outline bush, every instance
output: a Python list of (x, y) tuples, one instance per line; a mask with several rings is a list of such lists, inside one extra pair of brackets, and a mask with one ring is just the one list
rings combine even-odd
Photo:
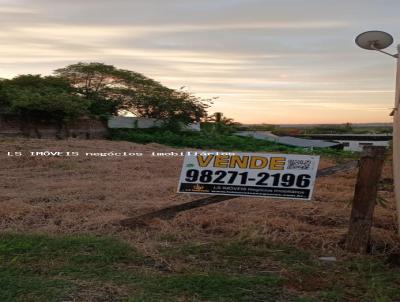
[(122, 140), (145, 144), (148, 143), (157, 143), (175, 147), (186, 147), (207, 150), (235, 151), (252, 152), (276, 152), (289, 153), (323, 155), (337, 159), (354, 158), (358, 156), (356, 153), (346, 151), (324, 148), (311, 150), (306, 148), (299, 148), (287, 146), (264, 140), (255, 139), (255, 138), (204, 132), (174, 132), (166, 129), (158, 128), (151, 128), (149, 129), (111, 129), (109, 137), (113, 140)]

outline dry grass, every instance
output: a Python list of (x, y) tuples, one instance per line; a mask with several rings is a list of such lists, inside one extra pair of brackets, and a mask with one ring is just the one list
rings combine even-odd
[[(117, 235), (140, 246), (144, 250), (151, 253), (155, 244), (161, 242), (195, 240), (202, 241), (212, 238), (240, 236), (256, 240), (261, 237), (274, 241), (318, 250), (322, 253), (342, 253), (339, 244), (346, 232), (355, 181), (356, 171), (318, 178), (313, 201), (309, 202), (248, 198), (240, 198), (183, 213), (171, 221), (154, 220), (149, 228), (130, 230), (121, 228), (117, 222), (121, 219), (170, 205), (192, 200), (197, 197), (175, 193), (182, 162), (182, 157), (150, 157), (150, 152), (182, 151), (168, 147), (154, 144), (142, 145), (132, 143), (97, 140), (67, 140), (63, 141), (47, 140), (1, 139), (0, 147), (0, 229), (5, 230), (51, 233), (88, 233)], [(386, 207), (377, 206), (372, 234), (374, 251), (400, 250), (400, 243), (395, 234), (395, 216), (393, 194), (389, 191), (380, 191), (379, 195), (388, 201)], [(85, 157), (84, 152), (107, 152), (111, 151), (144, 152), (144, 157)], [(29, 151), (77, 151), (82, 154), (78, 157), (28, 157)], [(22, 157), (8, 157), (7, 152), (22, 151), (27, 154)], [(320, 168), (336, 164), (330, 160), (322, 159)], [(384, 170), (383, 178), (391, 178), (391, 170), (388, 164)]]

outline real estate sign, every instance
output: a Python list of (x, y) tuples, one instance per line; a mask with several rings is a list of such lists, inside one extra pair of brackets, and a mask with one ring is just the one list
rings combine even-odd
[(283, 154), (245, 153), (237, 153), (221, 154), (217, 152), (210, 152), (194, 153), (188, 152), (185, 156), (179, 182), (178, 193), (188, 193), (245, 196), (254, 196), (293, 199), (311, 199), (319, 161), (319, 156), (314, 156)]

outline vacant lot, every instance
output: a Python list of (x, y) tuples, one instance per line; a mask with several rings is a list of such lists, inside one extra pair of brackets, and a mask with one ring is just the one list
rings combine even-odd
[[(1, 301), (36, 301), (40, 300), (73, 301), (257, 301), (400, 301), (400, 268), (386, 261), (400, 251), (400, 242), (395, 233), (395, 215), (392, 192), (390, 162), (385, 166), (372, 233), (371, 256), (358, 257), (344, 254), (341, 244), (346, 232), (355, 181), (356, 171), (318, 178), (313, 200), (309, 202), (264, 199), (260, 198), (240, 198), (183, 213), (171, 221), (153, 220), (147, 228), (125, 229), (118, 225), (119, 220), (166, 206), (192, 200), (197, 197), (175, 193), (182, 157), (152, 157), (151, 152), (179, 152), (183, 150), (153, 144), (145, 145), (123, 142), (92, 140), (43, 140), (1, 139), (0, 144), (0, 227), (3, 235), (0, 250), (3, 271), (0, 275), (1, 285), (11, 289), (0, 295)], [(29, 153), (41, 151), (79, 152), (79, 156), (61, 157), (31, 157)], [(113, 151), (144, 153), (142, 157), (104, 157), (84, 154)], [(319, 256), (337, 256), (338, 262), (328, 265), (317, 260)], [(322, 159), (320, 168), (336, 165), (332, 160)], [(23, 152), (21, 157), (7, 157), (7, 152)], [(9, 278), (21, 281), (7, 283)], [(34, 287), (26, 288), (27, 281)]]

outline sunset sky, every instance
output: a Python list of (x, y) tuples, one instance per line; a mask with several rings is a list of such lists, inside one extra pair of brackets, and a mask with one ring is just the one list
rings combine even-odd
[[(97, 61), (140, 72), (172, 88), (186, 87), (197, 95), (204, 97), (219, 97), (209, 112), (220, 111), (242, 123), (305, 123), (390, 122), (389, 114), (394, 102), (395, 60), (387, 56), (358, 48), (354, 43), (355, 36), (361, 32), (374, 29), (388, 31), (400, 44), (400, 0), (323, 0), (146, 0), (24, 0), (0, 0), (1, 43), (0, 52), (0, 77), (9, 78), (22, 73), (49, 74), (55, 69), (80, 61)], [(393, 44), (387, 51), (397, 52)]]

